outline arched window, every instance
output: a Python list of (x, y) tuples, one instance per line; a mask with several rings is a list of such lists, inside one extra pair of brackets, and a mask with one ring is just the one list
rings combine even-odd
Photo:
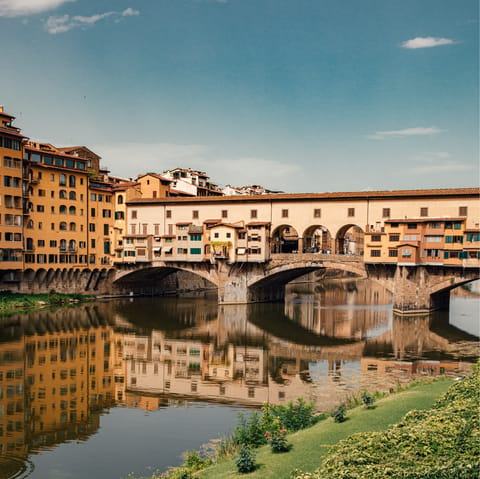
[(69, 251), (71, 252), (75, 252), (76, 250), (76, 241), (74, 240), (70, 240), (69, 243)]
[(75, 206), (70, 206), (69, 209), (69, 213), (70, 215), (74, 215), (76, 214), (76, 210)]
[(65, 199), (67, 198), (67, 194), (66, 190), (60, 190), (59, 193), (59, 198), (61, 199)]
[(60, 230), (65, 231), (67, 230), (67, 223), (65, 222), (60, 222), (59, 226)]
[(75, 175), (69, 175), (69, 186), (71, 187), (75, 187), (76, 185), (76, 179)]
[(59, 175), (59, 185), (62, 186), (66, 186), (66, 175), (62, 173), (62, 174)]
[(123, 204), (123, 195), (119, 195), (117, 199), (117, 204)]
[(67, 206), (65, 205), (60, 205), (59, 209), (59, 213), (62, 214), (67, 214)]
[(66, 239), (61, 239), (59, 243), (60, 252), (61, 251), (66, 251), (67, 247), (67, 243)]
[(76, 231), (76, 223), (72, 222), (69, 225), (70, 232), (71, 231)]
[(76, 192), (74, 191), (70, 191), (69, 194), (69, 199), (72, 200), (76, 200)]
[(27, 229), (32, 229), (34, 228), (34, 224), (33, 220), (29, 219), (31, 220), (28, 220), (27, 225)]

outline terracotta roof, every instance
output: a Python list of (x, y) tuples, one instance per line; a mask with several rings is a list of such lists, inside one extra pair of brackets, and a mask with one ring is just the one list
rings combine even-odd
[(225, 227), (228, 227), (236, 229), (244, 229), (244, 227), (243, 225), (224, 223), (218, 223), (216, 224), (207, 226), (208, 229), (213, 229), (211, 228), (221, 226)]
[[(0, 127), (0, 133), (4, 133), (7, 134), (21, 138), (28, 138), (20, 133), (19, 134), (19, 129), (12, 129), (4, 128)], [(18, 131), (15, 131), (16, 130)]]
[(164, 181), (171, 183), (174, 180), (171, 180), (161, 175), (154, 173), (147, 173), (143, 175), (140, 175), (136, 178), (138, 179), (142, 178), (146, 176), (151, 176), (161, 180)]
[(191, 197), (196, 197), (196, 195), (195, 194), (183, 191), (170, 188), (170, 195), (175, 194), (185, 195)]
[(188, 226), (193, 223), (190, 222), (179, 222), (175, 224), (178, 226)]
[(326, 201), (351, 200), (379, 200), (387, 198), (395, 199), (410, 198), (440, 198), (473, 196), (480, 197), (480, 188), (454, 188), (450, 189), (401, 190), (379, 191), (374, 191), (322, 193), (289, 193), (256, 195), (195, 197), (191, 198), (165, 198), (149, 200), (143, 199), (131, 200), (136, 203), (189, 203), (193, 204), (198, 203), (233, 203), (237, 202), (254, 203), (262, 203), (286, 201), (303, 201), (322, 200)]
[(219, 219), (207, 219), (203, 221), (204, 224), (221, 223), (221, 220)]
[(266, 226), (272, 224), (269, 222), (264, 222), (258, 221), (256, 222), (250, 222), (246, 224), (247, 228), (249, 226)]

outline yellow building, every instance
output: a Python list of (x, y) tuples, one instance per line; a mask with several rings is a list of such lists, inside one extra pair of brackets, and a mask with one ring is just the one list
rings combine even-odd
[(86, 160), (64, 153), (50, 144), (27, 142), (24, 148), (24, 155), (28, 184), (26, 188), (27, 208), (25, 219), (25, 251), (24, 256), (26, 269), (86, 267), (88, 254), (87, 208), (88, 200), (88, 177)]
[(22, 168), (23, 146), (23, 141), (25, 137), (20, 134), (20, 130), (12, 125), (14, 117), (6, 113), (0, 105), (0, 179), (1, 183), (0, 214), (0, 269), (8, 269), (15, 270), (23, 268), (23, 219), (25, 196), (25, 181)]

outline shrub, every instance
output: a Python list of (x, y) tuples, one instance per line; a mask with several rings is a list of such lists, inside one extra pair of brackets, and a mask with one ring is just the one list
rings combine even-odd
[(363, 403), (365, 408), (369, 409), (373, 408), (374, 403), (374, 399), (369, 393), (365, 392), (364, 392), (361, 397)]
[(345, 404), (341, 404), (333, 410), (331, 414), (331, 415), (336, 423), (341, 423), (345, 421), (346, 419), (346, 408)]
[(242, 473), (248, 473), (254, 471), (256, 468), (255, 454), (247, 444), (242, 444), (239, 455), (235, 461), (238, 471)]
[(286, 427), (282, 427), (271, 431), (266, 431), (265, 436), (270, 446), (273, 453), (280, 453), (287, 452), (291, 449), (291, 445), (288, 442), (286, 438)]

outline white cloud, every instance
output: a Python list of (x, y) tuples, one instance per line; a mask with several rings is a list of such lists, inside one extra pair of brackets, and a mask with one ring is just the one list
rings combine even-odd
[(420, 175), (424, 174), (447, 173), (467, 171), (474, 169), (474, 166), (454, 161), (451, 159), (451, 155), (447, 152), (423, 152), (411, 158), (417, 164), (408, 169), (409, 173)]
[(291, 182), (291, 176), (298, 176), (301, 168), (296, 164), (286, 164), (273, 160), (251, 157), (219, 158), (208, 145), (197, 144), (183, 145), (167, 143), (147, 144), (126, 143), (110, 145), (94, 145), (90, 148), (102, 157), (102, 164), (110, 168), (113, 175), (129, 178), (148, 172), (154, 172), (161, 173), (165, 170), (177, 167), (182, 167), (205, 171), (211, 178), (212, 182), (223, 185), (228, 184), (241, 186), (248, 184), (260, 184), (275, 189), (280, 189)]
[(436, 134), (440, 133), (444, 131), (436, 127), (414, 127), (400, 130), (384, 131), (379, 131), (371, 135), (366, 136), (368, 139), (379, 140), (390, 138), (394, 138), (414, 136), (422, 136)]
[(439, 46), (443, 45), (447, 45), (457, 43), (453, 40), (445, 38), (429, 37), (418, 37), (406, 41), (401, 44), (402, 48), (412, 49), (427, 48)]
[(75, 28), (84, 28), (93, 25), (97, 22), (105, 19), (109, 17), (116, 17), (117, 19), (123, 17), (139, 15), (139, 11), (132, 9), (130, 7), (121, 12), (112, 11), (88, 16), (71, 16), (67, 14), (62, 16), (52, 16), (48, 18), (45, 24), (45, 28), (49, 33), (54, 34), (64, 33)]
[(0, 0), (0, 17), (13, 17), (33, 14), (54, 9), (65, 3), (74, 1), (76, 0)]

